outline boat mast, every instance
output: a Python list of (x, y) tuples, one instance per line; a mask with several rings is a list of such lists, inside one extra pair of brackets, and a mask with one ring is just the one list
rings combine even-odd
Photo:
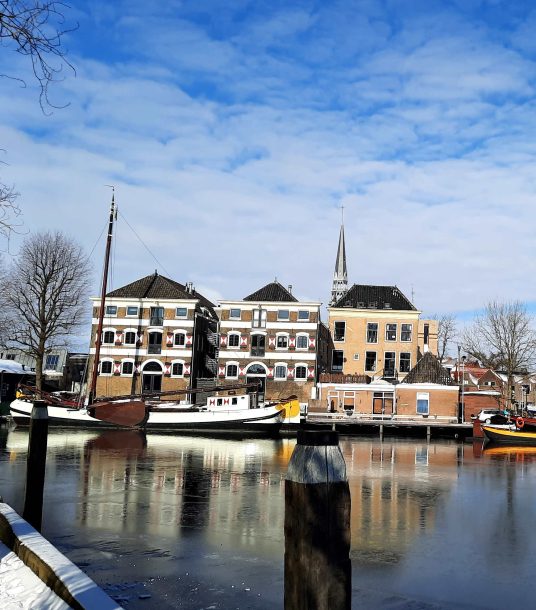
[(96, 393), (96, 386), (102, 339), (102, 332), (105, 309), (105, 299), (107, 288), (108, 273), (114, 221), (116, 218), (116, 211), (114, 197), (114, 189), (112, 186), (112, 198), (110, 210), (109, 223), (105, 254), (101, 292), (100, 307), (98, 321), (97, 333), (95, 345), (95, 354), (93, 363), (90, 387), (88, 395), (88, 401), (90, 405), (94, 401)]

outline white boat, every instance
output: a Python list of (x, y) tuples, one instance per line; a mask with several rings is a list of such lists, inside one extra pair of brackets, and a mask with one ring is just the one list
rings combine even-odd
[[(78, 408), (66, 406), (48, 405), (49, 425), (65, 427), (87, 428), (136, 427), (149, 431), (180, 431), (220, 433), (224, 434), (232, 432), (270, 434), (277, 433), (283, 423), (296, 423), (299, 419), (299, 404), (296, 397), (256, 407), (251, 393), (243, 395), (215, 396), (210, 397), (205, 405), (197, 406), (172, 402), (120, 400)], [(16, 398), (10, 405), (10, 413), (13, 420), (17, 425), (29, 425), (33, 406), (33, 401)], [(127, 416), (123, 424), (121, 417), (123, 413)], [(136, 417), (135, 413), (142, 413)]]

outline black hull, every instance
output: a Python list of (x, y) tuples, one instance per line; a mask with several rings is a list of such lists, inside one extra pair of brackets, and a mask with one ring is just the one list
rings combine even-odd
[(518, 430), (514, 431), (497, 429), (497, 431), (484, 425), (483, 431), (489, 443), (514, 446), (532, 446), (536, 447), (536, 432), (531, 431), (527, 432)]

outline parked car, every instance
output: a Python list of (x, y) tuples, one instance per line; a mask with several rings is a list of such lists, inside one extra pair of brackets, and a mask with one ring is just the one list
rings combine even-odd
[(502, 411), (498, 409), (489, 409), (483, 409), (475, 416), (473, 416), (473, 419), (477, 419), (484, 423), (494, 423), (491, 419), (497, 416), (505, 417)]

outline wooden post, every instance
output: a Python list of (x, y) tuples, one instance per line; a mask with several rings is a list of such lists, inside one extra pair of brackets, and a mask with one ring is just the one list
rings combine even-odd
[(431, 432), (431, 427), (429, 426), (427, 426), (426, 430), (427, 442), (430, 442)]
[(380, 440), (383, 440), (383, 436), (384, 428), (383, 424), (380, 424), (379, 427)]
[(23, 513), (23, 518), (37, 530), (41, 531), (42, 516), (43, 496), (46, 462), (48, 425), (48, 410), (45, 402), (36, 400), (33, 406), (30, 423), (25, 495)]
[(305, 610), (312, 609), (349, 610), (351, 606), (350, 515), (350, 494), (344, 459), (338, 444), (338, 433), (331, 431), (319, 431), (299, 430), (297, 444), (290, 460), (285, 483), (285, 583), (284, 604), (285, 610)]

